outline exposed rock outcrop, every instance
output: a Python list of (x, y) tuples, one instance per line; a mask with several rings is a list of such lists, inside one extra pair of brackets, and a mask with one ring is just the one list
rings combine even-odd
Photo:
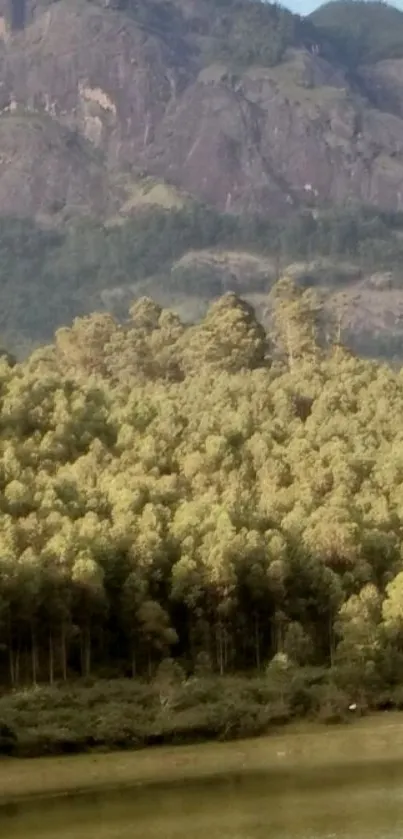
[[(77, 134), (102, 155), (105, 171), (145, 171), (224, 210), (281, 213), (298, 206), (355, 201), (392, 209), (403, 209), (403, 87), (400, 58), (361, 69), (353, 84), (342, 66), (323, 57), (320, 48), (289, 48), (277, 66), (235, 68), (207, 56), (214, 53), (214, 29), (202, 0), (182, 0), (170, 4), (154, 3), (155, 14), (150, 23), (113, 8), (113, 3), (90, 3), (83, 0), (60, 0), (51, 4), (31, 3), (26, 30), (11, 35), (3, 19), (0, 47), (0, 135), (10, 137), (10, 109), (28, 115), (46, 115), (50, 139), (61, 124)], [(49, 201), (81, 205), (81, 198), (72, 194), (72, 184), (78, 179), (91, 211), (99, 199), (99, 210), (104, 210), (103, 186), (95, 187), (90, 177), (81, 175), (87, 164), (84, 153), (81, 164), (73, 165), (71, 148), (57, 154), (57, 164), (42, 162), (48, 153), (54, 161), (54, 143), (39, 147), (35, 130), (22, 128), (21, 119), (15, 126), (16, 154), (8, 154), (7, 179), (0, 169), (0, 213), (31, 211), (39, 192), (50, 193)], [(51, 184), (56, 165), (58, 173), (57, 190), (53, 196)], [(6, 1), (0, 7), (5, 14)]]

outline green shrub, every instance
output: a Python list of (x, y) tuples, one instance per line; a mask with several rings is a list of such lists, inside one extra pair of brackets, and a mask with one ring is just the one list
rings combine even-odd
[[(335, 673), (319, 668), (302, 668), (290, 667), (280, 672), (275, 667), (260, 676), (245, 677), (194, 676), (185, 680), (182, 670), (167, 661), (152, 684), (133, 680), (97, 681), (90, 686), (80, 683), (12, 692), (0, 698), (0, 752), (27, 756), (70, 753), (93, 750), (133, 749), (148, 745), (188, 743), (214, 739), (227, 740), (263, 734), (294, 719), (308, 718), (330, 723), (350, 718), (348, 707), (353, 698), (335, 679)], [(388, 707), (402, 707), (402, 685), (396, 685), (387, 697)], [(361, 710), (365, 708), (365, 702), (360, 701)]]

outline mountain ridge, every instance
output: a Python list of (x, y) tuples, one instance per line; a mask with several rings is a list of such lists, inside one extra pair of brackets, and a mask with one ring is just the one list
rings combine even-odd
[[(284, 268), (299, 261), (304, 280), (337, 291), (348, 288), (353, 301), (356, 289), (337, 266), (352, 260), (362, 296), (372, 297), (372, 275), (390, 276), (391, 289), (376, 290), (378, 311), (366, 317), (362, 301), (350, 321), (375, 334), (381, 321), (385, 332), (401, 341), (382, 302), (392, 290), (396, 298), (403, 286), (400, 270), (403, 198), (403, 14), (383, 3), (335, 0), (304, 20), (280, 7), (251, 0), (98, 0), (27, 0), (26, 27), (21, 31), (9, 31), (9, 0), (0, 0), (0, 214), (0, 251), (4, 272), (0, 296), (3, 307), (0, 328), (7, 337), (18, 331), (18, 343), (48, 339), (54, 328), (75, 316), (123, 299), (149, 289), (152, 296), (184, 306), (190, 317), (231, 281), (231, 272), (213, 258), (186, 263), (186, 251), (241, 249)], [(234, 280), (238, 291), (246, 295), (262, 291), (261, 272), (255, 282), (248, 267)], [(27, 281), (33, 239), (44, 248), (33, 287)], [(311, 272), (314, 261), (328, 260), (326, 268)], [(46, 233), (54, 228), (58, 244)], [(179, 276), (174, 265), (184, 258)], [(172, 213), (172, 225), (162, 214)], [(401, 310), (394, 297), (392, 309)]]
[[(54, 3), (35, 6), (33, 18), (24, 31), (6, 35), (0, 49), (3, 106), (2, 115), (11, 107), (44, 113), (80, 134), (103, 154), (106, 168), (135, 167), (221, 209), (237, 212), (286, 213), (289, 208), (328, 202), (338, 204), (352, 200), (394, 210), (403, 208), (403, 120), (389, 93), (390, 111), (374, 107), (383, 96), (378, 87), (389, 84), (384, 66), (374, 70), (356, 69), (354, 80), (349, 67), (329, 58), (329, 28), (325, 29), (324, 43), (316, 44), (310, 24), (282, 10), (256, 2), (232, 2), (223, 7), (228, 11), (207, 26), (205, 11), (209, 1), (136, 4), (137, 14), (80, 0), (58, 0)], [(256, 41), (260, 16), (272, 15), (274, 23), (266, 22), (261, 39)], [(273, 31), (272, 44), (265, 47), (264, 37)], [(398, 78), (393, 79), (394, 88), (400, 90)], [(155, 28), (159, 12), (161, 27)], [(227, 33), (227, 48), (221, 44)]]

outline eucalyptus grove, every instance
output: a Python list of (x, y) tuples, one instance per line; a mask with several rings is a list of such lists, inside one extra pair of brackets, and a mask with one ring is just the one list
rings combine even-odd
[(0, 677), (6, 683), (66, 680), (71, 675), (110, 672), (131, 675), (152, 673), (162, 658), (174, 655), (191, 672), (202, 659), (219, 672), (262, 667), (279, 651), (300, 664), (328, 664), (336, 660), (373, 659), (381, 643), (403, 644), (402, 530), (403, 526), (403, 378), (385, 366), (357, 358), (341, 346), (318, 341), (320, 308), (313, 296), (282, 280), (272, 294), (273, 331), (267, 336), (248, 305), (231, 293), (214, 303), (201, 323), (187, 328), (176, 315), (143, 298), (132, 307), (126, 324), (102, 313), (83, 318), (56, 334), (54, 345), (34, 352), (25, 362), (11, 365), (6, 356), (0, 359), (1, 444), (0, 463)]

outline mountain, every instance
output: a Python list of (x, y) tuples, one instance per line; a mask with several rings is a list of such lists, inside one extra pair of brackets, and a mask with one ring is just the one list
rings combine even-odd
[[(401, 263), (403, 194), (403, 13), (383, 3), (333, 0), (305, 20), (276, 5), (245, 0), (0, 0), (0, 264), (2, 268), (0, 329), (7, 340), (19, 345), (49, 338), (57, 324), (97, 306), (119, 306), (124, 297), (148, 290), (184, 306), (190, 318), (217, 289), (236, 283), (242, 293), (264, 293), (261, 267), (252, 282), (249, 269), (253, 256), (276, 266), (267, 276), (266, 287), (279, 269), (297, 261), (304, 279), (351, 298), (354, 316), (348, 316), (350, 333), (384, 332), (400, 343), (400, 314), (392, 324), (388, 312), (400, 313)], [(373, 289), (377, 302), (361, 320), (357, 296), (369, 300)], [(237, 277), (227, 266), (237, 264)]]
[[(394, 210), (403, 208), (403, 123), (398, 107), (379, 110), (379, 87), (387, 73), (377, 65), (378, 57), (383, 61), (388, 52), (382, 39), (382, 49), (371, 43), (367, 51), (366, 31), (381, 27), (378, 18), (383, 13), (393, 61), (398, 59), (397, 40), (403, 57), (403, 14), (382, 4), (331, 3), (306, 22), (277, 7), (249, 0), (230, 0), (217, 4), (209, 0), (144, 0), (109, 3), (80, 0), (59, 0), (29, 7), (27, 28), (10, 34), (3, 16), (4, 38), (0, 48), (1, 98), (0, 133), (8, 132), (7, 116), (22, 110), (28, 124), (16, 127), (36, 174), (38, 150), (31, 142), (32, 120), (43, 115), (81, 137), (102, 153), (108, 173), (127, 167), (159, 178), (224, 211), (286, 213), (292, 208), (327, 202), (342, 204), (350, 199)], [(361, 60), (372, 59), (369, 66), (350, 68), (352, 54)], [(16, 201), (0, 200), (3, 212), (15, 212)], [(21, 210), (25, 210), (25, 193), (31, 172), (24, 173)], [(359, 27), (360, 11), (365, 4), (365, 34)], [(67, 205), (78, 203), (64, 188)], [(347, 43), (344, 66), (339, 43)], [(49, 126), (49, 145), (52, 152), (55, 143)], [(345, 11), (354, 11), (352, 26)], [(80, 178), (79, 163), (73, 173)], [(397, 71), (394, 85), (400, 89)]]

